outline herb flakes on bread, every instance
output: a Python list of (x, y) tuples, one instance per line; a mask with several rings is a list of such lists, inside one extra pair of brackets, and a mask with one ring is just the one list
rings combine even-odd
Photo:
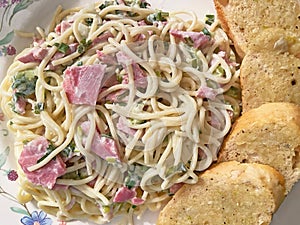
[(199, 182), (194, 185), (185, 185), (177, 192), (166, 206), (160, 213), (157, 225), (186, 225), (191, 224), (204, 225), (219, 225), (223, 224), (238, 225), (244, 224), (259, 225), (266, 225), (270, 224), (273, 214), (284, 199), (284, 179), (280, 173), (268, 165), (240, 163), (232, 161), (216, 164), (199, 176)]
[(298, 0), (225, 0), (214, 0), (216, 10), (222, 27), (233, 41), (239, 55), (242, 57), (249, 51), (249, 47), (260, 33), (269, 28), (280, 28), (288, 32), (292, 32), (296, 35), (300, 36), (300, 4)]
[(273, 167), (281, 173), (285, 177), (286, 183), (286, 191), (289, 192), (294, 184), (300, 179), (300, 107), (292, 103), (266, 103), (255, 109), (252, 109), (243, 114), (234, 124), (230, 133), (226, 138), (220, 151), (218, 161), (221, 162), (235, 160), (241, 162), (266, 164)]
[(291, 54), (284, 53), (282, 54), (277, 54), (271, 51), (265, 51), (254, 52), (245, 56), (241, 65), (240, 72), (240, 81), (242, 89), (242, 108), (243, 114), (251, 109), (256, 108), (265, 103), (274, 102), (288, 102), (300, 105), (300, 59)]

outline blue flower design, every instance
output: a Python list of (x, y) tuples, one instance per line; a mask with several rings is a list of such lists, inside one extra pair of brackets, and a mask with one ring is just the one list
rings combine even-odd
[(37, 211), (33, 211), (31, 215), (32, 216), (25, 216), (22, 218), (21, 219), (21, 223), (25, 225), (52, 225), (52, 219), (47, 217), (47, 214), (45, 212), (41, 211), (38, 213)]

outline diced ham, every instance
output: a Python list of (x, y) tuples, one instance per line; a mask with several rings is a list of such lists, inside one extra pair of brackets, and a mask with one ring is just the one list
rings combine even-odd
[(66, 93), (70, 103), (80, 105), (84, 104), (89, 105), (96, 105), (98, 94), (99, 94), (106, 67), (106, 65), (96, 64), (94, 65), (78, 66), (74, 66), (70, 67), (65, 70), (64, 75), (63, 87)]
[[(116, 160), (116, 162), (120, 162), (120, 158), (118, 148), (115, 140), (109, 137), (103, 136), (101, 136), (99, 132), (95, 129), (93, 140), (92, 138), (91, 150), (103, 159), (106, 160)], [(90, 129), (90, 121), (84, 121), (80, 126), (85, 136), (86, 135), (87, 136)]]
[(35, 46), (40, 46), (45, 42), (44, 39), (34, 37), (33, 40), (34, 47)]
[(131, 199), (131, 203), (135, 205), (140, 205), (144, 203), (146, 201), (142, 199), (137, 197), (135, 197)]
[(232, 62), (228, 56), (225, 51), (221, 51), (217, 53), (219, 54), (218, 55), (225, 60), (226, 63), (231, 66), (236, 67), (240, 65), (236, 62), (234, 61), (233, 60)]
[(97, 181), (97, 177), (91, 181), (87, 183), (87, 185), (93, 188), (94, 188), (95, 185)]
[(113, 56), (108, 54), (104, 54), (102, 51), (96, 50), (96, 53), (99, 60), (105, 64), (107, 64), (111, 65), (116, 64), (116, 60), (114, 56), (113, 58)]
[(119, 63), (125, 68), (129, 65), (133, 63), (133, 61), (128, 55), (127, 56), (124, 52), (120, 51), (116, 53), (117, 61)]
[(77, 48), (79, 44), (77, 43), (73, 43), (69, 45), (69, 49), (66, 52), (66, 53), (61, 52), (57, 51), (53, 56), (48, 64), (45, 69), (46, 70), (50, 70), (54, 71), (59, 66), (54, 66), (52, 63), (52, 61), (65, 57), (65, 56), (73, 53), (77, 51)]
[(131, 128), (127, 125), (127, 121), (125, 117), (121, 116), (120, 116), (116, 125), (117, 129), (122, 132), (130, 136), (134, 136), (136, 132), (136, 130)]
[(47, 139), (41, 136), (31, 141), (25, 145), (18, 161), (21, 167), (29, 181), (37, 185), (41, 185), (50, 189), (52, 189), (54, 186), (58, 177), (64, 175), (66, 171), (66, 166), (60, 156), (58, 155), (44, 166), (36, 170), (32, 171), (32, 172), (28, 170), (29, 167), (35, 165), (39, 159), (40, 159), (46, 154), (49, 143)]
[(125, 5), (125, 4), (124, 0), (117, 0), (117, 3), (120, 5)]
[(53, 190), (61, 191), (61, 190), (65, 191), (68, 190), (69, 186), (68, 185), (56, 184), (55, 184), (52, 189)]
[(145, 70), (142, 70), (138, 64), (134, 63), (132, 65), (133, 69), (134, 77), (135, 86), (139, 88), (145, 88), (143, 89), (147, 88), (148, 83), (147, 81), (147, 77), (144, 71)]
[(33, 49), (28, 53), (18, 58), (19, 61), (23, 63), (40, 62), (43, 60), (48, 53), (48, 49), (37, 47)]
[(106, 102), (107, 101), (114, 102), (126, 102), (128, 99), (128, 94), (126, 94), (126, 91), (128, 90), (122, 89), (111, 93), (105, 97)]
[(66, 30), (72, 26), (72, 23), (67, 21), (63, 21), (55, 27), (55, 32), (59, 35), (60, 35), (66, 31)]
[(72, 209), (76, 202), (76, 198), (74, 197), (72, 197), (70, 202), (65, 206), (65, 210), (69, 211), (70, 210)]
[(210, 119), (209, 124), (213, 127), (217, 129), (221, 129), (222, 124), (221, 123), (219, 120), (219, 119), (215, 114), (211, 112), (210, 115)]
[(213, 89), (209, 87), (203, 86), (202, 86), (198, 89), (197, 93), (197, 97), (210, 99), (213, 100), (215, 99), (218, 93)]
[(108, 40), (110, 37), (114, 37), (112, 33), (110, 32), (106, 32), (102, 34), (95, 38), (92, 42), (91, 47), (92, 47), (100, 43), (102, 43), (108, 41)]
[[(133, 62), (133, 60), (124, 53), (120, 51), (116, 55), (118, 63), (120, 63), (126, 71), (127, 70), (127, 66), (131, 65), (133, 70), (135, 86), (138, 88), (146, 88), (148, 84), (147, 79), (147, 77), (145, 71), (141, 69), (141, 68), (137, 63)], [(125, 75), (124, 74), (122, 83), (128, 83), (128, 75)]]
[(185, 41), (186, 38), (190, 38), (193, 42), (193, 47), (199, 49), (200, 47), (200, 49), (206, 46), (210, 41), (210, 37), (202, 32), (194, 32), (186, 31), (174, 30), (170, 30), (170, 34), (179, 39), (183, 41)]
[(24, 97), (20, 96), (20, 98), (19, 96), (15, 104), (15, 111), (20, 114), (22, 115), (25, 114), (26, 102), (26, 101)]
[(138, 25), (141, 26), (147, 26), (148, 24), (144, 21), (146, 20), (140, 20), (139, 22), (138, 20)]
[(124, 186), (120, 188), (119, 188), (115, 195), (113, 199), (113, 202), (119, 202), (117, 203), (124, 202), (131, 200), (135, 197), (136, 197), (136, 193), (137, 194), (135, 190), (134, 189), (130, 189)]
[(79, 44), (77, 43), (73, 43), (68, 45), (69, 47), (67, 51), (66, 52), (66, 53), (61, 52), (57, 51), (51, 59), (51, 61), (56, 60), (62, 58), (67, 55), (71, 54), (77, 51), (77, 48)]
[(170, 192), (170, 194), (175, 194), (183, 185), (183, 183), (176, 183), (172, 185), (169, 190)]

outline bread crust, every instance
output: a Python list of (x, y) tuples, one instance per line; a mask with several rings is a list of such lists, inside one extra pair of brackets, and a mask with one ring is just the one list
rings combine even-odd
[[(300, 4), (298, 0), (287, 0), (283, 2), (282, 0), (225, 0), (214, 0), (214, 2), (218, 17), (222, 27), (233, 41), (239, 55), (243, 57), (248, 53), (251, 48), (251, 43), (253, 43), (257, 37), (259, 35), (267, 29), (272, 28), (278, 28), (282, 29), (286, 32), (290, 32), (298, 36), (300, 35)], [(259, 46), (263, 47), (263, 43)]]
[(233, 161), (231, 162), (226, 162), (214, 165), (203, 173), (199, 178), (199, 182), (194, 185), (184, 185), (160, 213), (157, 225), (194, 224), (218, 225), (223, 224), (239, 225), (242, 224), (270, 224), (272, 215), (277, 209), (283, 200), (284, 196), (284, 179), (282, 175), (273, 168), (265, 165), (255, 164), (244, 164)]
[(293, 54), (285, 53), (276, 53), (278, 52), (264, 50), (264, 51), (249, 53), (244, 58), (240, 70), (240, 78), (242, 97), (242, 108), (243, 114), (251, 109), (256, 108), (265, 103), (276, 102), (288, 102), (300, 105), (300, 58), (295, 57)]
[(234, 124), (230, 133), (226, 138), (219, 153), (218, 161), (221, 162), (235, 160), (241, 162), (257, 163), (266, 164), (273, 167), (281, 173), (282, 173), (286, 181), (286, 192), (288, 193), (292, 187), (300, 178), (300, 164), (299, 160), (300, 144), (300, 107), (292, 103), (266, 103), (255, 109), (252, 109), (243, 114)]

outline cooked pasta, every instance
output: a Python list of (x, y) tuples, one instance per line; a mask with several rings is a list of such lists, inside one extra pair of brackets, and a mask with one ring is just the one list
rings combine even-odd
[(211, 14), (202, 23), (193, 12), (166, 12), (152, 9), (148, 3), (142, 0), (130, 1), (101, 1), (92, 6), (64, 10), (58, 6), (47, 33), (38, 27), (37, 34), (32, 45), (19, 54), (9, 68), (6, 76), (1, 85), (1, 108), (9, 119), (8, 126), (15, 136), (15, 152), (19, 163), (20, 187), (19, 201), (24, 202), (35, 199), (39, 208), (63, 220), (84, 219), (100, 224), (108, 222), (116, 215), (123, 214), (130, 217), (128, 223), (132, 224), (132, 214), (141, 215), (147, 209), (156, 210), (184, 183), (195, 184), (198, 179), (197, 173), (208, 168), (217, 157), (218, 151), (224, 137), (230, 129), (232, 122), (239, 113), (239, 96), (238, 67), (228, 38)]

